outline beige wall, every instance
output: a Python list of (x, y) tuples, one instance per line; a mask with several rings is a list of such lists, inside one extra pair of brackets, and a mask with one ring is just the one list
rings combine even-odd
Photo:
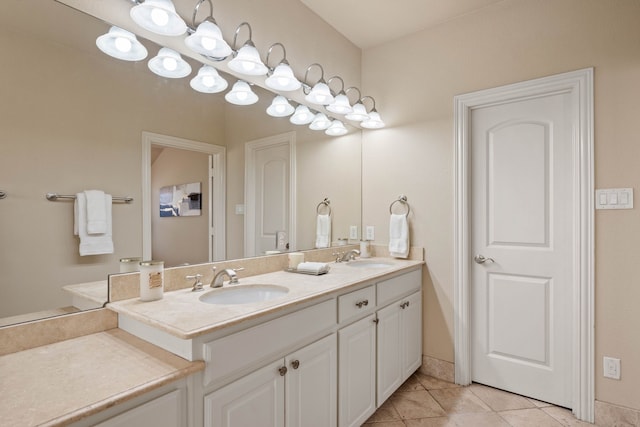
[[(169, 148), (164, 148), (158, 157), (152, 162), (151, 171), (151, 183), (152, 249), (153, 258), (164, 261), (166, 267), (181, 265), (186, 263), (193, 264), (208, 262), (209, 246), (208, 226), (210, 190), (209, 181), (209, 155), (198, 152)], [(188, 183), (201, 183), (201, 215), (180, 217), (160, 217), (159, 206), (159, 191), (163, 187)]]
[[(425, 247), (428, 270), (424, 284), (424, 354), (451, 362), (453, 358), (453, 125), (453, 96), (463, 93), (587, 67), (595, 67), (595, 180), (597, 188), (640, 187), (640, 142), (635, 124), (640, 116), (640, 26), (640, 2), (633, 0), (600, 1), (596, 0), (509, 0), (399, 40), (363, 52), (363, 88), (376, 98), (380, 110), (389, 126), (381, 131), (365, 132), (363, 139), (363, 205), (364, 224), (377, 225), (376, 241), (387, 242), (388, 203), (400, 194), (406, 194), (412, 207), (412, 234), (414, 244)], [(636, 332), (639, 324), (640, 278), (640, 209), (596, 212), (596, 370), (596, 399), (638, 409), (640, 398), (637, 387), (640, 382), (640, 335)], [(602, 378), (602, 355), (622, 358), (622, 381)]]

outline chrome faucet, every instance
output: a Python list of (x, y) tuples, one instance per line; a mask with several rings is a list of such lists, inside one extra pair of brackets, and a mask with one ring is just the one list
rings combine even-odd
[(360, 255), (360, 251), (356, 249), (352, 249), (344, 253), (339, 253), (336, 259), (336, 262), (347, 262), (351, 260), (355, 260), (356, 256)]
[[(229, 269), (224, 269), (214, 275), (210, 285), (213, 288), (222, 287), (224, 283), (224, 276), (227, 276), (229, 279), (229, 284), (235, 284), (239, 283), (237, 275), (237, 271), (241, 271), (245, 268), (238, 268), (234, 269), (228, 268)], [(216, 268), (214, 265), (213, 269), (215, 273)]]

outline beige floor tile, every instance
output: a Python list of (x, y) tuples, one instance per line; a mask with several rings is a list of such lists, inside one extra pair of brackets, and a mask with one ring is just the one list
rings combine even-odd
[(402, 420), (399, 414), (392, 404), (390, 398), (379, 407), (376, 411), (365, 423), (375, 423), (395, 421)]
[(535, 407), (541, 408), (546, 407), (554, 406), (553, 404), (537, 400), (530, 398), (525, 398), (535, 405)]
[(536, 408), (537, 409), (524, 409), (499, 412), (499, 415), (503, 418), (513, 427), (560, 427), (562, 425), (552, 417), (544, 412), (540, 409)]
[(420, 383), (416, 376), (417, 375), (413, 375), (408, 379), (399, 387), (397, 391), (401, 392), (412, 391), (418, 391), (425, 390), (424, 386)]
[(511, 427), (508, 423), (496, 413), (475, 413), (453, 414), (449, 417), (455, 427)]
[(433, 417), (444, 416), (445, 412), (429, 393), (430, 392), (426, 391), (396, 392), (390, 399), (392, 404), (400, 415), (402, 419), (415, 419)]
[(426, 418), (411, 420), (405, 420), (405, 425), (408, 427), (456, 427), (455, 422), (451, 420), (447, 417), (437, 417), (433, 418)]
[(415, 374), (416, 379), (423, 385), (425, 389), (430, 390), (434, 389), (453, 388), (458, 388), (462, 387), (456, 384), (441, 380), (434, 377), (429, 376), (419, 372)]
[(468, 388), (448, 388), (446, 389), (437, 389), (428, 391), (447, 413), (489, 412), (492, 410)]
[(564, 426), (571, 427), (583, 427), (594, 426), (592, 424), (582, 421), (576, 419), (571, 411), (571, 410), (565, 408), (553, 406), (549, 406), (540, 409), (558, 421)]
[(364, 426), (375, 427), (405, 427), (405, 424), (401, 421), (387, 421), (389, 422), (373, 423), (368, 423), (364, 424)]
[(493, 410), (496, 411), (501, 411), (519, 409), (536, 408), (535, 404), (525, 397), (494, 388), (479, 384), (473, 384), (468, 388)]

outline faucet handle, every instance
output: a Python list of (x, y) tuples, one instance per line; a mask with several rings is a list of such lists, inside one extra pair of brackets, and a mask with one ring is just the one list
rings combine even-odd
[(195, 282), (193, 285), (192, 292), (200, 291), (204, 291), (203, 284), (201, 281), (201, 278), (204, 277), (200, 274), (196, 274), (194, 275), (189, 275), (185, 276), (186, 279), (191, 280), (195, 280)]
[[(235, 284), (239, 283), (239, 281), (238, 277), (234, 274), (230, 279), (229, 283), (231, 284)], [(245, 270), (245, 268), (243, 267), (239, 267), (237, 268), (232, 268), (231, 270), (235, 273)]]

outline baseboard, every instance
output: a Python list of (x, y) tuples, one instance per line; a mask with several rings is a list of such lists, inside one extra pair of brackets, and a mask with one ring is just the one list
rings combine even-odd
[(455, 379), (454, 370), (454, 363), (445, 361), (431, 357), (423, 355), (423, 363), (419, 370), (422, 374), (428, 375), (441, 380), (453, 383)]

